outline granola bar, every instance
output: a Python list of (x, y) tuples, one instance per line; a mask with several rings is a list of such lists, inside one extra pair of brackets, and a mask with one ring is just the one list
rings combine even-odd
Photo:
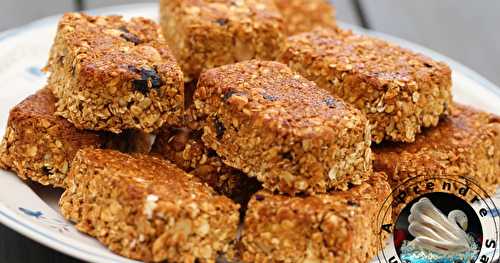
[[(500, 117), (455, 103), (450, 108), (450, 116), (442, 120), (437, 127), (425, 130), (422, 134), (416, 137), (416, 141), (412, 144), (392, 143), (384, 143), (373, 148), (375, 157), (374, 170), (387, 172), (391, 186), (395, 189), (406, 181), (415, 177), (423, 178), (448, 177), (455, 178), (463, 183), (468, 183), (459, 177), (467, 177), (491, 194), (495, 192), (496, 186), (500, 181)], [(407, 196), (408, 200), (417, 194), (412, 192)]]
[[(281, 195), (274, 195), (265, 190), (254, 195), (250, 202), (245, 219), (241, 241), (241, 254), (244, 262), (369, 262), (382, 247), (381, 243), (387, 235), (382, 232), (381, 228), (382, 224), (391, 222), (390, 201), (385, 201), (390, 195), (390, 189), (384, 173), (373, 175), (369, 181), (346, 191), (303, 197), (292, 197)], [(385, 218), (380, 211), (387, 211)]]
[(317, 27), (332, 28), (336, 28), (335, 11), (335, 7), (327, 0), (274, 0), (275, 4), (285, 20), (285, 27), (288, 35), (292, 35), (310, 31)]
[(78, 152), (68, 177), (68, 187), (60, 201), (61, 212), (68, 219), (76, 223), (76, 229), (95, 237), (112, 251), (127, 257), (144, 261), (195, 262), (215, 262), (218, 253), (227, 252), (236, 236), (239, 219), (238, 206), (226, 197), (216, 195), (211, 188), (168, 162), (146, 155), (129, 155), (115, 151), (85, 149)]
[(69, 122), (63, 118), (54, 115), (56, 99), (48, 88), (44, 88), (24, 100), (13, 108), (10, 112), (5, 135), (0, 145), (0, 168), (12, 170), (23, 180), (29, 179), (44, 185), (51, 185), (55, 187), (63, 187), (65, 178), (74, 156), (79, 149), (86, 147), (101, 147), (106, 141), (105, 136), (92, 131), (78, 130)]
[(368, 122), (362, 113), (320, 89), (312, 82), (295, 73), (283, 64), (276, 62), (252, 60), (208, 70), (201, 75), (194, 97), (194, 105), (199, 119), (204, 119), (204, 132), (202, 139), (209, 148), (214, 149), (227, 165), (239, 169), (262, 182), (265, 188), (291, 194), (303, 192), (325, 192), (331, 188), (346, 189), (349, 184), (360, 184), (371, 167), (370, 132)]
[(255, 178), (251, 178), (240, 171), (224, 164), (222, 160), (215, 151), (206, 147), (201, 140), (202, 130), (194, 130), (184, 127), (163, 127), (157, 135), (150, 154), (156, 155), (170, 161), (182, 169), (194, 175), (212, 187), (219, 193), (228, 196), (244, 207), (252, 195), (260, 189), (260, 184)]
[(199, 76), (202, 70), (255, 58), (272, 60), (278, 56), (285, 39), (283, 19), (272, 0), (220, 0), (216, 1), (206, 0), (193, 1), (175, 0), (160, 0), (160, 7), (161, 25), (165, 36), (187, 78), (194, 80)]
[(64, 117), (81, 129), (104, 130), (120, 133), (123, 129), (136, 128), (150, 133), (165, 123), (177, 123), (183, 107), (183, 74), (161, 34), (159, 26), (152, 21), (144, 18), (134, 18), (127, 22), (119, 16), (93, 16), (77, 13), (67, 13), (60, 20), (56, 37), (50, 53), (49, 61), (46, 70), (51, 72), (49, 82), (58, 100), (56, 113)]
[(384, 140), (408, 142), (414, 142), (416, 134), (420, 133), (423, 127), (436, 126), (440, 117), (448, 113), (448, 106), (451, 102), (451, 69), (443, 63), (435, 61), (423, 55), (415, 53), (373, 37), (356, 35), (349, 31), (318, 29), (312, 32), (305, 33), (290, 37), (285, 50), (280, 60), (310, 80), (315, 81), (320, 87), (345, 100), (365, 113), (372, 127), (372, 140), (378, 143)]

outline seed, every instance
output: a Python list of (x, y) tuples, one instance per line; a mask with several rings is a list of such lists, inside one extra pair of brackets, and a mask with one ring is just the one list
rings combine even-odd
[(28, 148), (27, 151), (27, 155), (31, 157), (32, 157), (36, 156), (37, 152), (37, 150), (38, 150), (36, 146), (32, 146)]
[(68, 172), (69, 166), (68, 162), (65, 161), (63, 164), (62, 169), (61, 167), (61, 171), (64, 175), (65, 174)]
[(420, 95), (418, 92), (414, 92), (412, 95), (412, 101), (415, 103), (417, 103), (419, 99)]
[(328, 174), (329, 179), (332, 180), (336, 180), (337, 178), (337, 172), (336, 168), (331, 168)]

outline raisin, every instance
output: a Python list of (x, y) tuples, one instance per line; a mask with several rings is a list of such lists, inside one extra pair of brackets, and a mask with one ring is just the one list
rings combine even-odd
[(132, 81), (133, 87), (138, 91), (146, 95), (151, 88), (156, 89), (160, 88), (163, 84), (163, 82), (158, 74), (155, 69), (147, 69), (143, 68), (137, 69), (136, 67), (132, 66), (128, 66), (128, 70), (141, 75), (141, 79), (136, 79)]
[(433, 66), (429, 63), (425, 62), (423, 63), (425, 67), (432, 68)]
[(219, 140), (221, 140), (224, 134), (226, 129), (221, 121), (217, 118), (214, 121), (214, 125), (216, 133), (216, 138)]
[(138, 36), (132, 33), (123, 33), (119, 36), (121, 37), (128, 41), (134, 43), (132, 44), (137, 45), (141, 43), (142, 41)]
[(280, 154), (282, 158), (292, 161), (290, 160), (293, 160), (293, 157), (290, 151), (286, 152), (284, 152)]
[(133, 80), (132, 83), (135, 89), (143, 94), (147, 94), (148, 93), (148, 89), (147, 80), (139, 79), (141, 80)]
[(279, 99), (279, 97), (277, 96), (270, 95), (266, 93), (262, 93), (263, 98), (270, 101), (275, 101)]
[(163, 84), (163, 83), (160, 76), (158, 74), (156, 70), (157, 69), (150, 70), (146, 69), (143, 69), (141, 72), (141, 77), (144, 78), (150, 79), (151, 81), (152, 88), (156, 89), (160, 88)]
[(266, 198), (264, 196), (257, 194), (256, 193), (255, 198), (257, 201), (262, 201)]
[(329, 107), (331, 108), (335, 108), (336, 104), (335, 100), (333, 98), (329, 97), (325, 99), (324, 100), (325, 104)]
[(219, 18), (214, 21), (219, 25), (222, 26), (228, 25), (226, 24), (230, 21), (228, 19), (224, 18)]
[(208, 149), (207, 152), (207, 157), (216, 157), (218, 156), (215, 150), (211, 149)]

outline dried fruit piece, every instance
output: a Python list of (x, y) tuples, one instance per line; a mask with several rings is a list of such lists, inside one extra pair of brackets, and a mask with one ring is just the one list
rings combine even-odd
[(148, 94), (151, 88), (155, 89), (159, 89), (163, 84), (163, 82), (158, 74), (155, 69), (139, 68), (141, 69), (134, 69), (136, 70), (134, 71), (139, 73), (141, 78), (140, 79), (136, 79), (132, 81), (134, 89), (146, 95)]
[(140, 44), (142, 42), (140, 38), (136, 35), (132, 33), (124, 33), (120, 35), (120, 36), (130, 42), (131, 42), (136, 45)]
[(216, 134), (216, 138), (219, 140), (221, 140), (223, 136), (226, 129), (223, 123), (216, 117), (214, 121), (214, 123)]

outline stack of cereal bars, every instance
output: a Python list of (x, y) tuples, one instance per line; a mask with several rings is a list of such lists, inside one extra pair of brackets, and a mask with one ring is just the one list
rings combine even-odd
[(126, 257), (151, 262), (215, 262), (221, 255), (230, 261), (258, 262), (369, 262), (381, 247), (379, 226), (392, 218), (379, 216), (379, 211), (391, 208), (391, 188), (414, 176), (436, 173), (460, 176), (467, 174), (492, 191), (498, 182), (500, 167), (500, 118), (451, 102), (451, 70), (444, 64), (376, 38), (357, 35), (336, 25), (334, 7), (325, 0), (160, 0), (160, 26), (147, 18), (134, 18), (128, 22), (119, 16), (94, 16), (70, 12), (61, 18), (45, 71), (50, 73), (47, 85), (11, 110), (6, 133), (0, 146), (0, 167), (14, 171), (20, 178), (66, 189), (60, 200), (61, 213), (79, 230), (96, 238), (114, 252)]

